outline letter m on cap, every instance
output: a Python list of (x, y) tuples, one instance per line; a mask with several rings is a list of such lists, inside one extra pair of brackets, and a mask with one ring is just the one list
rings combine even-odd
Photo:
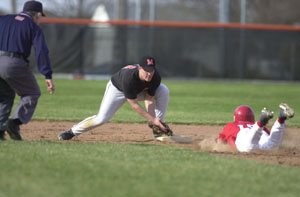
[(147, 59), (147, 65), (153, 65), (154, 63), (153, 64), (153, 59)]

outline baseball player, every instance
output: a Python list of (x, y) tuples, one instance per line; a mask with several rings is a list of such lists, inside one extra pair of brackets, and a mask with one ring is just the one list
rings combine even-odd
[(294, 110), (285, 103), (281, 103), (278, 108), (280, 109), (278, 118), (275, 122), (271, 129), (271, 132), (265, 127), (270, 119), (273, 118), (273, 112), (265, 108), (261, 112), (259, 121), (255, 122), (253, 110), (248, 105), (244, 105), (237, 107), (234, 113), (234, 122), (226, 125), (223, 130), (219, 135), (218, 139), (218, 143), (226, 143), (241, 152), (249, 152), (253, 150), (258, 149), (265, 150), (276, 149), (280, 146), (286, 125), (285, 123), (286, 119), (292, 118), (294, 115)]
[[(39, 98), (41, 94), (39, 86), (29, 66), (29, 62), (27, 58), (30, 56), (32, 46), (34, 47), (35, 51), (36, 62), (40, 72), (44, 75), (47, 87), (51, 94), (54, 92), (54, 85), (52, 79), (52, 71), (48, 54), (48, 49), (45, 42), (43, 33), (41, 29), (38, 25), (42, 16), (45, 16), (43, 12), (43, 7), (41, 3), (37, 1), (26, 1), (22, 12), (16, 15), (10, 15), (0, 16), (0, 139), (5, 140), (4, 133), (6, 130), (13, 140), (21, 140), (22, 138), (20, 134), (20, 125), (28, 123), (32, 117), (36, 107)], [(12, 109), (16, 92), (21, 97), (19, 105), (16, 108), (11, 119), (8, 119)]]
[[(61, 140), (68, 140), (89, 130), (108, 122), (119, 108), (127, 101), (134, 111), (135, 111), (149, 122), (149, 125), (156, 125), (164, 131), (166, 131), (166, 129), (163, 125), (164, 118), (169, 98), (169, 91), (167, 87), (161, 83), (161, 77), (156, 68), (155, 59), (150, 56), (145, 56), (140, 60), (139, 64), (125, 66), (118, 72), (113, 75), (107, 84), (106, 89), (98, 114), (87, 118), (74, 126), (70, 129), (59, 134), (58, 137)], [(146, 110), (137, 102), (144, 101)], [(153, 134), (157, 137), (156, 133)]]

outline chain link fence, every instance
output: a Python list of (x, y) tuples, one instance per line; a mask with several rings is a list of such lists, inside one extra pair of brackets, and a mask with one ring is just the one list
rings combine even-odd
[[(243, 28), (239, 26), (205, 25), (187, 25), (183, 24), (171, 25), (146, 25), (132, 24), (126, 25), (104, 24), (76, 24), (54, 23), (44, 23), (40, 25), (44, 31), (49, 50), (54, 73), (111, 75), (125, 65), (137, 63), (140, 58), (145, 55), (153, 55), (157, 60), (158, 68), (163, 77), (172, 78), (186, 78), (205, 79), (209, 78), (222, 79), (257, 79), (280, 80), (299, 80), (300, 66), (300, 31), (291, 27), (283, 28)], [(32, 55), (31, 62), (35, 62)]]

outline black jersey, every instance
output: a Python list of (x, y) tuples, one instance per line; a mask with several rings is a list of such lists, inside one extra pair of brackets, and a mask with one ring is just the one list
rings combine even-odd
[(116, 73), (111, 77), (111, 81), (114, 86), (119, 90), (123, 92), (126, 98), (131, 99), (136, 99), (138, 94), (145, 89), (150, 96), (154, 96), (156, 90), (160, 84), (161, 80), (161, 77), (157, 71), (156, 70), (151, 81), (147, 82), (140, 80), (139, 76), (138, 65), (129, 65), (124, 67), (120, 70), (120, 71)]

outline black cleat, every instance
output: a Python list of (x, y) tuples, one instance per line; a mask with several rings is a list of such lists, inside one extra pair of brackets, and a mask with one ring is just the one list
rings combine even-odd
[(19, 125), (15, 124), (12, 119), (7, 120), (4, 124), (4, 127), (7, 132), (9, 135), (11, 139), (16, 140), (22, 140), (22, 138), (20, 134), (20, 129)]
[(0, 140), (4, 141), (5, 139), (6, 141), (5, 135), (5, 131), (0, 131)]
[(70, 130), (64, 131), (58, 135), (58, 139), (61, 140), (68, 140), (72, 139), (75, 135), (72, 131), (71, 128)]
[(263, 126), (267, 125), (268, 121), (273, 118), (274, 114), (274, 112), (269, 110), (265, 108), (263, 108), (261, 112), (259, 121)]
[(294, 117), (294, 110), (285, 103), (281, 103), (279, 106), (280, 110), (279, 108), (279, 118), (280, 120), (284, 120), (289, 119)]

